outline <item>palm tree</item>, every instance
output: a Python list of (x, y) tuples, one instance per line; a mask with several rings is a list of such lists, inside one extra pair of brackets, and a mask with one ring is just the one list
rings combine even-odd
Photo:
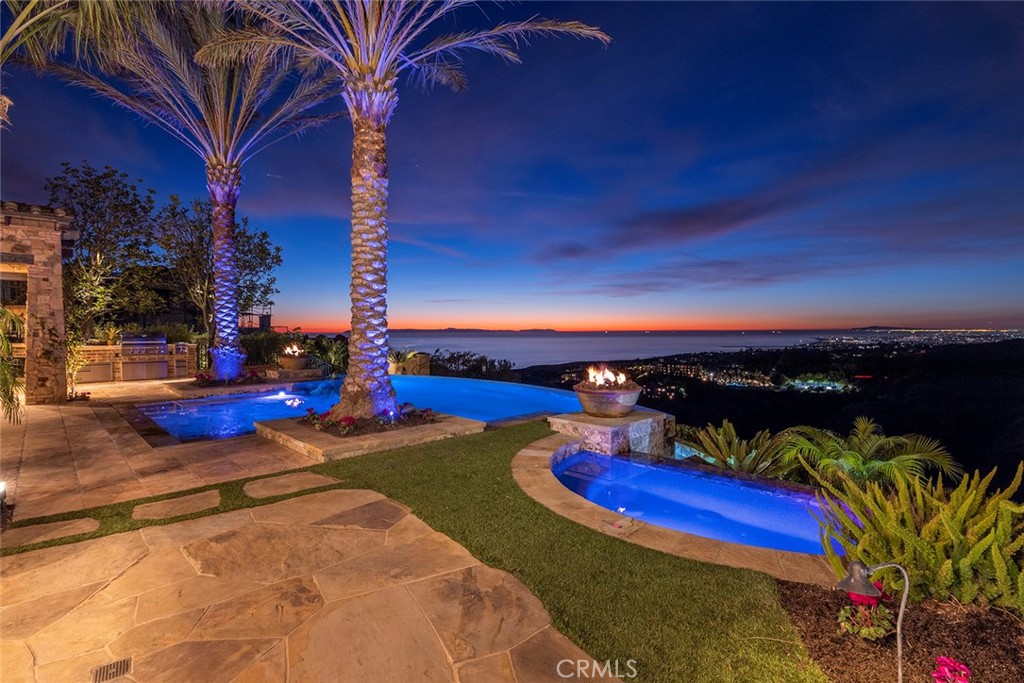
[[(23, 54), (28, 61), (37, 64), (45, 63), (52, 55), (64, 50), (68, 32), (73, 32), (75, 36), (96, 35), (102, 29), (105, 35), (105, 41), (109, 44), (120, 34), (123, 27), (122, 16), (131, 0), (4, 0), (11, 15), (10, 23), (0, 37), (0, 67), (17, 53)], [(0, 127), (9, 123), (8, 111), (12, 100), (0, 94)], [(83, 43), (76, 39), (74, 53), (81, 56)]]
[(734, 427), (728, 420), (723, 420), (721, 428), (709, 423), (704, 428), (680, 427), (678, 441), (684, 446), (697, 452), (698, 457), (711, 465), (736, 472), (783, 479), (796, 466), (795, 462), (787, 461), (783, 456), (784, 447), (788, 440), (786, 433), (772, 434), (766, 430), (758, 431), (750, 441), (738, 437)]
[(21, 412), (21, 392), (23, 388), (23, 384), (15, 369), (13, 361), (13, 351), (11, 339), (19, 336), (24, 327), (22, 318), (0, 304), (0, 407), (6, 420), (15, 423), (20, 422)]
[(310, 115), (306, 112), (337, 94), (336, 79), (312, 68), (302, 70), (299, 79), (289, 79), (294, 59), (290, 51), (264, 49), (255, 51), (245, 62), (225, 62), (215, 65), (199, 65), (193, 56), (211, 37), (229, 29), (258, 30), (258, 20), (221, 2), (178, 2), (162, 0), (132, 4), (129, 24), (132, 40), (110, 52), (102, 40), (91, 40), (90, 52), (103, 56), (100, 69), (52, 64), (47, 67), (73, 84), (90, 89), (170, 133), (204, 160), (212, 211), (214, 267), (214, 337), (211, 350), (214, 377), (223, 380), (239, 376), (245, 357), (239, 346), (239, 317), (235, 260), (235, 209), (242, 184), (243, 163), (269, 145), (341, 115)]
[(813, 472), (827, 481), (835, 482), (841, 479), (840, 472), (859, 484), (871, 481), (889, 484), (911, 477), (924, 478), (926, 469), (935, 468), (956, 481), (964, 471), (937, 440), (914, 434), (899, 436), (886, 436), (879, 425), (867, 417), (857, 417), (849, 435), (845, 437), (830, 431), (808, 427), (799, 427), (789, 430), (790, 440), (785, 449), (787, 459), (794, 462), (801, 461)]
[(222, 35), (199, 53), (200, 59), (217, 62), (244, 54), (251, 56), (269, 47), (293, 51), (308, 61), (325, 64), (336, 70), (354, 132), (351, 175), (351, 327), (349, 341), (349, 365), (338, 405), (331, 410), (338, 416), (394, 415), (397, 405), (387, 371), (388, 336), (387, 323), (387, 217), (388, 177), (386, 130), (398, 101), (397, 79), (403, 72), (423, 86), (443, 85), (458, 90), (467, 84), (461, 65), (464, 54), (473, 50), (491, 54), (513, 63), (519, 63), (518, 46), (532, 36), (571, 36), (609, 42), (609, 37), (596, 28), (574, 21), (565, 22), (540, 19), (503, 23), (492, 28), (427, 38), (434, 25), (473, 0), (422, 1), (418, 0), (236, 0), (274, 29), (270, 32), (242, 31)]

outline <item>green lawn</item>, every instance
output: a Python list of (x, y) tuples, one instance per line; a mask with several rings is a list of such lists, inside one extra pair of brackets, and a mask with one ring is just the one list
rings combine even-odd
[(311, 468), (343, 479), (348, 487), (373, 489), (407, 505), (429, 525), (458, 541), (483, 562), (515, 574), (544, 602), (556, 626), (599, 660), (620, 660), (637, 659), (638, 680), (659, 683), (676, 681), (738, 683), (821, 682), (827, 680), (802, 652), (798, 638), (778, 602), (775, 581), (762, 574), (689, 561), (612, 538), (560, 517), (529, 498), (513, 481), (509, 463), (519, 448), (550, 433), (543, 422), (535, 422), (467, 437), (333, 462)]
[[(544, 602), (556, 627), (600, 661), (617, 659), (625, 672), (627, 660), (636, 660), (637, 680), (652, 683), (826, 683), (825, 677), (804, 655), (799, 639), (778, 602), (776, 582), (767, 575), (686, 560), (609, 537), (561, 517), (527, 497), (512, 480), (510, 460), (521, 447), (552, 432), (540, 421), (488, 432), (323, 464), (307, 468), (344, 480), (336, 487), (373, 489), (409, 506), (425, 523), (457, 540), (483, 562), (514, 574)], [(97, 532), (21, 547), (0, 549), (4, 555), (237, 509), (259, 506), (311, 492), (307, 491), (266, 499), (253, 499), (243, 492), (244, 480), (20, 522), (13, 527), (88, 516), (102, 523)], [(167, 520), (133, 520), (130, 513), (135, 504), (180, 496), (212, 488), (221, 490), (222, 501), (219, 507)]]

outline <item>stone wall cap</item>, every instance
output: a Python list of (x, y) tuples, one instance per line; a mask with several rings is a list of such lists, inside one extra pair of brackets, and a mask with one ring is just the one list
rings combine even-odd
[(70, 217), (66, 210), (60, 207), (52, 207), (35, 205), (31, 204), (8, 200), (3, 200), (0, 205), (5, 213), (19, 213), (33, 215), (48, 215), (60, 218), (66, 218)]

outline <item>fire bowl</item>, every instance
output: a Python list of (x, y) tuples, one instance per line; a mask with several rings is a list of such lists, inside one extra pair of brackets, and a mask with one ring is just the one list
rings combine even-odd
[(282, 369), (291, 371), (302, 370), (306, 367), (308, 360), (308, 356), (297, 356), (282, 354), (279, 357), (279, 365)]
[(642, 388), (597, 388), (587, 387), (585, 381), (573, 386), (585, 414), (596, 417), (621, 417), (630, 413), (637, 402)]

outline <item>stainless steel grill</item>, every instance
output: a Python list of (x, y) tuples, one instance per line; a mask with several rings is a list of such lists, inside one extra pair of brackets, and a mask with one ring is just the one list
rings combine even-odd
[(152, 379), (162, 379), (168, 377), (169, 372), (168, 363), (168, 349), (165, 337), (146, 336), (122, 337), (121, 353), (122, 357), (122, 379), (126, 381)]
[(121, 346), (122, 356), (152, 356), (167, 355), (167, 342), (165, 337), (157, 337), (137, 336), (135, 337), (123, 337)]

